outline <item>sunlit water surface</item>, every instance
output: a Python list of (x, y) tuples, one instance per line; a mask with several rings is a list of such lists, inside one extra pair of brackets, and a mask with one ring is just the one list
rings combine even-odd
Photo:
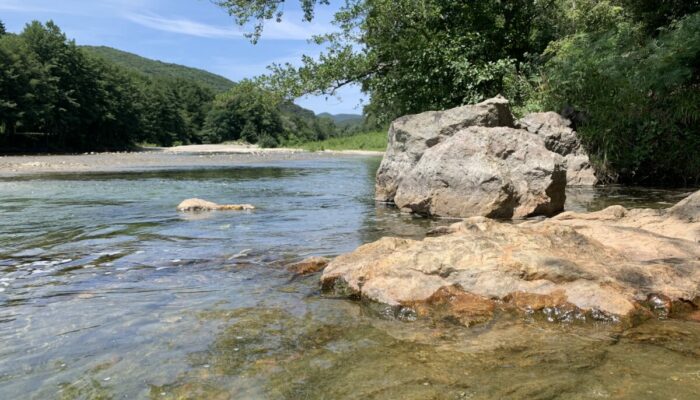
[[(388, 234), (421, 238), (429, 228), (452, 221), (415, 218), (373, 203), (373, 180), (378, 158), (341, 158), (218, 169), (40, 176), (0, 180), (0, 399), (109, 399), (114, 398), (197, 399), (700, 399), (700, 324), (677, 321), (653, 321), (626, 332), (613, 325), (558, 325), (503, 316), (488, 324), (469, 329), (435, 321), (402, 322), (382, 313), (380, 307), (320, 295), (317, 275), (296, 278), (285, 269), (288, 264), (311, 255), (336, 255)], [(568, 209), (593, 210), (617, 203), (633, 206), (666, 207), (684, 196), (684, 191), (611, 188), (570, 190)], [(185, 215), (174, 211), (179, 200), (200, 197), (219, 202), (253, 203), (259, 208), (253, 212), (220, 212)]]

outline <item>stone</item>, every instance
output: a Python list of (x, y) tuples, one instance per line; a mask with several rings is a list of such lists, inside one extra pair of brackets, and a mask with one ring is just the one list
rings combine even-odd
[(287, 267), (288, 271), (299, 275), (303, 275), (312, 274), (322, 270), (327, 266), (330, 261), (328, 258), (322, 257), (311, 257), (303, 260), (299, 262), (292, 264)]
[(324, 290), (398, 307), (411, 307), (419, 315), (436, 315), (442, 318), (446, 312), (466, 326), (489, 319), (493, 309), (503, 308), (529, 314), (538, 313), (553, 321), (598, 320), (630, 322), (655, 316), (666, 318), (674, 309), (697, 310), (700, 297), (700, 215), (697, 205), (699, 191), (667, 210), (628, 210), (618, 205), (594, 213), (565, 213), (545, 221), (529, 221), (518, 224), (500, 222), (484, 217), (474, 217), (435, 231), (433, 235), (420, 240), (386, 237), (337, 257), (324, 270), (321, 279)]
[(391, 124), (388, 134), (388, 147), (377, 173), (376, 182), (376, 200), (386, 202), (392, 202), (402, 176), (403, 172), (410, 170), (420, 159), (426, 150), (462, 129), (471, 126), (486, 126), (495, 127), (499, 126), (514, 127), (514, 120), (509, 108), (508, 101), (504, 98), (499, 96), (475, 105), (467, 105), (443, 111), (430, 111), (418, 114), (404, 116), (397, 119)]
[(394, 198), (395, 203), (401, 210), (420, 214), (454, 217), (486, 216), (492, 218), (522, 218), (535, 215), (553, 215), (563, 210), (565, 201), (566, 171), (563, 157), (546, 149), (542, 138), (526, 131), (503, 127), (471, 127), (462, 130), (425, 151), (420, 160), (410, 171), (405, 172)]
[(459, 287), (450, 286), (440, 288), (424, 302), (409, 302), (401, 304), (405, 307), (409, 307), (415, 310), (418, 316), (426, 316), (432, 314), (438, 314), (445, 319), (458, 321), (462, 325), (469, 326), (490, 320), (493, 316), (495, 309), (494, 303), (489, 299), (462, 291)]
[(517, 126), (530, 132), (543, 137), (547, 148), (551, 151), (564, 156), (567, 166), (567, 185), (572, 186), (593, 186), (599, 182), (589, 158), (582, 145), (576, 133), (571, 127), (571, 121), (554, 112), (543, 112), (539, 113), (532, 113), (517, 121)]
[(551, 222), (556, 224), (570, 226), (583, 235), (600, 242), (630, 258), (643, 263), (661, 259), (687, 258), (691, 255), (700, 256), (700, 191), (694, 193), (667, 210), (641, 209), (628, 210), (620, 206), (612, 206), (598, 212), (586, 213), (564, 212), (552, 218)]
[(565, 185), (593, 185), (599, 182), (589, 158), (569, 120), (553, 112), (531, 114), (516, 122), (506, 99), (499, 96), (474, 105), (468, 105), (442, 111), (429, 111), (396, 119), (389, 128), (387, 149), (376, 176), (375, 197), (377, 201), (394, 203), (404, 211), (437, 216), (457, 217), (488, 216), (494, 218), (516, 218), (537, 215), (552, 216), (563, 209)]
[(687, 315), (687, 320), (700, 323), (700, 311), (695, 311)]
[(690, 195), (669, 209), (669, 214), (674, 217), (689, 222), (700, 222), (700, 190)]
[(177, 206), (177, 210), (183, 212), (217, 211), (236, 210), (252, 210), (256, 208), (253, 205), (247, 204), (235, 204), (221, 205), (208, 201), (196, 198), (192, 198), (183, 201)]

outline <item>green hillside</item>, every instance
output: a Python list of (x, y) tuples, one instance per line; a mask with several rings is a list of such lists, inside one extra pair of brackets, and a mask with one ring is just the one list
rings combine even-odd
[(127, 150), (139, 145), (173, 146), (183, 144), (218, 143), (226, 141), (245, 141), (267, 147), (298, 144), (351, 135), (354, 131), (336, 126), (332, 119), (317, 117), (314, 112), (287, 101), (249, 80), (234, 83), (224, 77), (194, 68), (160, 62), (108, 47), (78, 46), (51, 21), (44, 24), (33, 20), (20, 34), (0, 34), (0, 152), (45, 152)]
[(199, 69), (149, 59), (127, 52), (104, 46), (80, 46), (86, 51), (105, 60), (126, 68), (137, 71), (148, 76), (161, 78), (163, 77), (180, 78), (196, 82), (213, 90), (218, 93), (225, 92), (233, 87), (235, 83), (224, 77)]
[(330, 118), (338, 126), (342, 127), (352, 125), (361, 125), (364, 121), (364, 116), (357, 114), (338, 114), (322, 113), (317, 116), (322, 117)]

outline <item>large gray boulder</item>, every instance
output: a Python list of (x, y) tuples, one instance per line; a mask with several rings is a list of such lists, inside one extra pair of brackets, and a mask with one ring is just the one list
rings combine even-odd
[(545, 146), (551, 151), (564, 156), (567, 166), (567, 183), (571, 186), (591, 186), (597, 184), (599, 181), (596, 176), (587, 154), (583, 148), (579, 139), (576, 133), (571, 127), (571, 121), (554, 112), (544, 112), (542, 113), (533, 113), (526, 116), (517, 122), (518, 126), (544, 138)]
[(421, 214), (455, 217), (484, 216), (492, 218), (522, 218), (534, 215), (553, 215), (563, 210), (565, 199), (566, 169), (563, 157), (546, 149), (543, 138), (523, 130), (504, 127), (491, 128), (474, 126), (459, 131), (426, 151), (415, 166), (404, 173), (394, 199), (395, 204), (402, 210)]
[(401, 117), (393, 122), (389, 130), (388, 147), (376, 176), (376, 200), (386, 202), (393, 202), (403, 210), (430, 215), (458, 217), (483, 216), (506, 218), (536, 215), (552, 215), (562, 210), (565, 198), (564, 191), (566, 185), (593, 185), (598, 182), (589, 159), (569, 121), (555, 113), (535, 113), (515, 122), (506, 99), (499, 96), (478, 104), (459, 107), (443, 111), (433, 111)]
[(410, 171), (418, 162), (426, 150), (434, 146), (461, 129), (471, 126), (485, 126), (494, 127), (501, 126), (514, 127), (514, 120), (509, 108), (508, 101), (500, 96), (475, 105), (463, 106), (443, 111), (430, 111), (419, 114), (400, 117), (391, 124), (388, 135), (388, 147), (377, 173), (376, 182), (376, 200), (389, 202), (393, 201), (404, 172)]

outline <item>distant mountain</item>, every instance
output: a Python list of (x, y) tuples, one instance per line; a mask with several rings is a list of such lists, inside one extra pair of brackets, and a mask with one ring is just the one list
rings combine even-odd
[(324, 117), (332, 119), (336, 123), (352, 122), (350, 123), (362, 122), (364, 118), (361, 114), (332, 114), (325, 112), (318, 114), (318, 117)]
[(80, 46), (89, 53), (125, 68), (153, 77), (162, 77), (179, 78), (197, 82), (204, 86), (208, 87), (218, 93), (227, 91), (233, 87), (235, 83), (227, 78), (199, 69), (153, 60), (131, 53), (104, 46)]
[(354, 126), (361, 126), (364, 122), (364, 116), (357, 114), (338, 114), (322, 113), (317, 115), (319, 117), (332, 119), (336, 126), (342, 128)]

